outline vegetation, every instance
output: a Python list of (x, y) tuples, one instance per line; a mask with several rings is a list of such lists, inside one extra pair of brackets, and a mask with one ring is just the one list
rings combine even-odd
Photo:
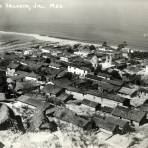
[(96, 48), (94, 45), (90, 45), (89, 49), (92, 51), (97, 49)]
[(108, 46), (106, 41), (105, 40), (102, 44), (103, 47), (107, 47)]
[(129, 148), (133, 147), (134, 145), (139, 144), (142, 140), (142, 139), (135, 137), (133, 137), (131, 142), (128, 147)]
[(123, 43), (119, 44), (117, 49), (120, 50), (126, 47), (127, 46), (127, 42), (125, 40)]

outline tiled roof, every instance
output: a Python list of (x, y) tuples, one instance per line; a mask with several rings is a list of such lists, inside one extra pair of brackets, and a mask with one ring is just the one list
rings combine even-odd
[(105, 119), (107, 122), (112, 123), (118, 125), (119, 125), (120, 128), (124, 128), (123, 127), (130, 122), (123, 120), (122, 120), (116, 117), (110, 116), (106, 117)]
[(55, 95), (61, 91), (62, 89), (63, 88), (53, 85), (49, 84), (45, 86), (42, 91), (45, 93), (50, 93)]
[(131, 120), (136, 122), (140, 122), (146, 114), (147, 113), (145, 113), (142, 111), (134, 109), (124, 107), (120, 106), (118, 106), (113, 110), (112, 115), (124, 118), (125, 119)]
[(117, 125), (113, 123), (110, 123), (103, 119), (102, 118), (94, 117), (94, 120), (97, 127), (104, 129), (109, 131), (114, 132), (117, 127)]
[(99, 104), (101, 106), (99, 103), (85, 99), (83, 99), (82, 104), (89, 106), (93, 108), (96, 108)]
[(42, 101), (40, 100), (38, 100), (34, 98), (28, 97), (30, 96), (23, 95), (21, 96), (18, 98), (17, 97), (17, 101), (19, 101), (26, 104), (36, 107), (40, 107), (42, 103)]

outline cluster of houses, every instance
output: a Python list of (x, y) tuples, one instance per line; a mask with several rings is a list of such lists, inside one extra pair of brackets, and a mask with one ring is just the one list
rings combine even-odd
[[(48, 102), (54, 105), (55, 110), (47, 110), (45, 114), (73, 124), (86, 130), (96, 128), (103, 132), (114, 134), (118, 133), (123, 134), (131, 131), (132, 128), (147, 123), (148, 103), (146, 98), (141, 105), (135, 108), (130, 101), (141, 93), (148, 94), (148, 92), (145, 88), (131, 87), (135, 85), (129, 80), (123, 79), (123, 73), (122, 68), (126, 62), (126, 58), (128, 58), (128, 52), (110, 51), (104, 55), (103, 51), (91, 51), (81, 50), (70, 53), (62, 49), (66, 47), (50, 47), (42, 48), (41, 47), (33, 51), (28, 50), (21, 52), (21, 56), (15, 52), (11, 52), (5, 56), (1, 57), (0, 62), (0, 97), (7, 93), (8, 98), (15, 98), (15, 100), (34, 108), (41, 106), (43, 102)], [(67, 107), (66, 104), (72, 104), (83, 107), (90, 112), (90, 116), (84, 115), (80, 115), (76, 110), (72, 110)], [(9, 61), (5, 67), (2, 63), (7, 60)], [(6, 92), (5, 86), (9, 89)]]

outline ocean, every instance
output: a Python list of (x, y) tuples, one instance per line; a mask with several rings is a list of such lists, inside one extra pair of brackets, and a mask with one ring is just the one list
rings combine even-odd
[(90, 42), (99, 43), (105, 41), (109, 44), (116, 45), (124, 41), (127, 41), (129, 47), (144, 50), (148, 50), (148, 1), (144, 0), (92, 0), (76, 0), (61, 0), (63, 7), (62, 9), (47, 8), (45, 9), (35, 9), (30, 11), (22, 9), (0, 9), (0, 30), (3, 31), (19, 32), (26, 33), (32, 33), (49, 36), (74, 40), (86, 41)]

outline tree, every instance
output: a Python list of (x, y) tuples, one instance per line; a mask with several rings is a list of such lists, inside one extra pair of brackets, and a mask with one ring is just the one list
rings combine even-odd
[(94, 45), (90, 45), (89, 49), (92, 51), (92, 50), (96, 50), (96, 47)]
[(114, 70), (111, 72), (111, 74), (112, 76), (117, 79), (121, 79), (121, 77), (118, 71)]
[(124, 47), (128, 46), (127, 45), (127, 42), (125, 40), (123, 43)]
[(127, 46), (127, 42), (125, 40), (124, 42), (118, 45), (118, 50), (120, 50), (126, 47)]
[(100, 71), (101, 73), (102, 68), (102, 64), (101, 66), (100, 63), (94, 71), (94, 75), (97, 75)]
[(68, 49), (67, 47), (67, 52), (73, 54), (74, 52), (74, 51), (70, 46)]
[(79, 42), (78, 44), (74, 44), (73, 48), (76, 49), (80, 46)]
[(107, 47), (107, 42), (105, 40), (102, 44), (103, 47)]

